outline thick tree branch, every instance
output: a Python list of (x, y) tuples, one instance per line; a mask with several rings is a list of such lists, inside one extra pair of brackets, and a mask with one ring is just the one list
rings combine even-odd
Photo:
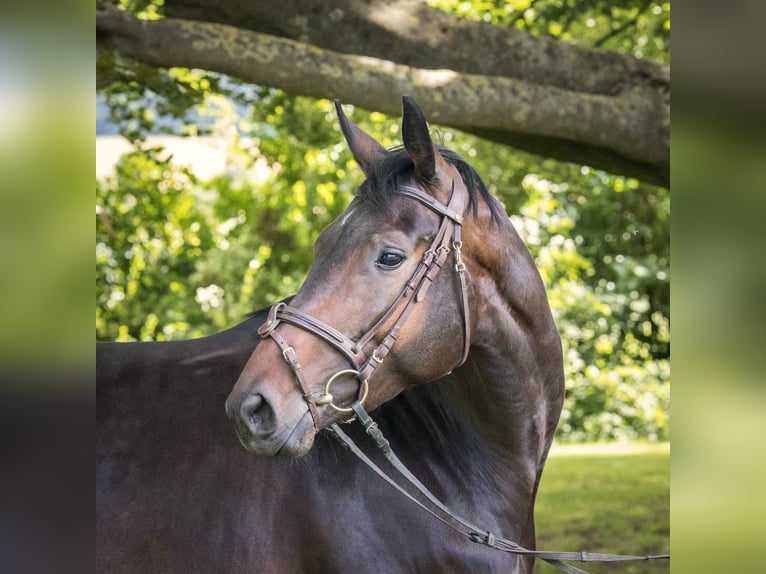
[(622, 93), (619, 97), (578, 93), (549, 86), (541, 86), (511, 78), (464, 74), (449, 70), (426, 70), (368, 57), (336, 53), (306, 44), (222, 25), (172, 19), (142, 21), (108, 6), (102, 6), (97, 15), (97, 36), (102, 47), (115, 49), (139, 61), (159, 67), (195, 67), (228, 74), (253, 83), (281, 88), (288, 92), (316, 97), (336, 97), (346, 102), (391, 114), (398, 114), (401, 95), (408, 94), (416, 98), (432, 122), (455, 127), (522, 148), (572, 160), (572, 149), (579, 150), (577, 160), (610, 170), (637, 176), (655, 183), (666, 184), (668, 149), (667, 110), (644, 88)]
[(613, 95), (639, 84), (664, 84), (669, 92), (669, 70), (667, 66), (610, 51), (574, 45), (548, 37), (536, 36), (513, 28), (473, 21), (427, 6), (419, 0), (366, 1), (362, 0), (280, 0), (278, 9), (270, 2), (253, 2), (249, 0), (230, 0), (214, 3), (203, 0), (165, 0), (165, 13), (171, 17), (221, 23), (306, 43), (337, 52), (370, 56), (422, 69), (446, 69), (477, 75), (493, 75), (519, 79), (532, 84), (553, 86), (582, 93)]

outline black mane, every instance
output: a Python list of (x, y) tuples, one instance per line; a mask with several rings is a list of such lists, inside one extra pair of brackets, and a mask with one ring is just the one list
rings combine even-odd
[[(375, 166), (373, 172), (357, 191), (357, 195), (363, 200), (385, 208), (396, 195), (397, 190), (411, 183), (414, 173), (414, 165), (407, 152), (403, 147), (390, 149), (384, 159)], [(436, 146), (443, 158), (458, 170), (469, 192), (469, 201), (468, 206), (476, 216), (477, 210), (477, 195), (481, 196), (490, 208), (494, 220), (499, 223), (505, 214), (495, 199), (491, 195), (480, 177), (473, 167), (454, 152), (440, 146)]]

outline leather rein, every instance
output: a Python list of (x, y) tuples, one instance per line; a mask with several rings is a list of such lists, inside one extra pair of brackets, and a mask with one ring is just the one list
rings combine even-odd
[[(416, 200), (441, 216), (441, 222), (437, 232), (410, 279), (380, 319), (362, 336), (354, 341), (326, 323), (282, 301), (271, 307), (266, 322), (257, 330), (261, 338), (271, 338), (281, 349), (283, 357), (297, 378), (317, 429), (319, 418), (317, 406), (328, 406), (339, 412), (354, 414), (347, 422), (357, 419), (396, 471), (425, 497), (427, 504), (415, 497), (371, 460), (335, 422), (327, 430), (345, 447), (393, 487), (414, 503), (454, 530), (464, 535), (473, 542), (516, 555), (528, 556), (543, 560), (569, 574), (589, 574), (563, 561), (598, 562), (669, 559), (670, 555), (645, 555), (641, 556), (578, 552), (558, 552), (529, 550), (488, 530), (481, 529), (454, 513), (412, 474), (393, 451), (388, 441), (363, 407), (369, 391), (369, 379), (380, 365), (396, 341), (402, 326), (414, 309), (414, 304), (424, 299), (430, 286), (444, 265), (450, 252), (454, 253), (454, 268), (459, 280), (463, 320), (463, 356), (456, 368), (466, 361), (470, 346), (470, 322), (465, 267), (461, 254), (461, 229), (467, 191), (461, 177), (456, 174), (446, 206), (416, 187), (404, 186), (397, 192)], [(313, 334), (343, 354), (355, 368), (339, 370), (328, 379), (323, 392), (311, 391), (305, 379), (301, 364), (295, 351), (276, 330), (280, 322), (291, 324)], [(330, 390), (336, 379), (347, 375), (356, 377), (360, 383), (358, 395), (350, 408), (337, 406)], [(364, 348), (379, 335), (385, 323), (396, 316), (394, 323), (370, 354), (365, 353)]]

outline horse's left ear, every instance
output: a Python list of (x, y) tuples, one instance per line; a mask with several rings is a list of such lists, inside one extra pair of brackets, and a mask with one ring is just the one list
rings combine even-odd
[(348, 119), (343, 110), (339, 100), (335, 100), (335, 105), (341, 128), (347, 142), (354, 158), (367, 176), (370, 176), (374, 165), (382, 160), (386, 153), (385, 148), (374, 139)]
[(402, 132), (403, 144), (414, 164), (417, 178), (428, 183), (433, 180), (436, 168), (436, 151), (429, 134), (426, 120), (421, 110), (412, 98), (404, 95), (402, 99), (403, 107)]

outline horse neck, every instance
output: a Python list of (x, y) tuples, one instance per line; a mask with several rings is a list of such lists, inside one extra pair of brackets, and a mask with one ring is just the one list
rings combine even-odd
[(450, 482), (458, 500), (471, 493), (476, 504), (493, 508), (493, 516), (505, 517), (503, 526), (522, 543), (534, 544), (533, 505), (542, 469), (557, 423), (563, 397), (563, 371), (560, 339), (549, 309), (543, 285), (530, 254), (509, 222), (480, 243), (475, 235), (466, 245), (484, 245), (482, 253), (473, 253), (471, 270), (472, 314), (472, 346), (466, 363), (446, 377), (408, 390), (382, 409), (386, 415), (386, 424), (396, 436), (395, 444), (407, 443), (407, 455), (438, 483)]
[(465, 365), (450, 375), (409, 389), (379, 408), (373, 415), (394, 449), (407, 466), (453, 511), (484, 528), (494, 530), (526, 547), (534, 547), (534, 501), (538, 478), (536, 458), (522, 455), (514, 433), (504, 424), (491, 423), (483, 413), (493, 413), (492, 393), (483, 388), (476, 374), (479, 361), (472, 352)]
[(477, 262), (472, 279), (474, 306), (476, 310), (472, 327), (472, 345), (470, 359), (460, 373), (466, 383), (463, 389), (475, 406), (474, 412), (480, 413), (479, 422), (490, 436), (497, 436), (508, 455), (537, 461), (541, 467), (553, 436), (563, 400), (563, 364), (560, 337), (549, 307), (544, 286), (531, 254), (510, 222), (506, 220), (494, 229), (489, 225), (476, 226), (477, 232), (487, 235), (472, 238), (471, 244), (481, 246), (481, 251), (474, 254)]

